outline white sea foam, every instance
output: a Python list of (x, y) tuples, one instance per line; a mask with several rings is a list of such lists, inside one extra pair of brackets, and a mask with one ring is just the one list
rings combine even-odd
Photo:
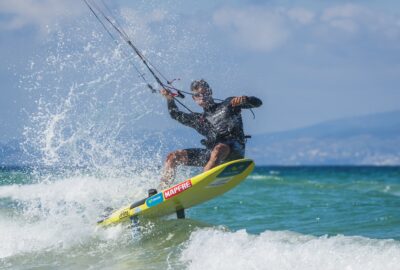
[(340, 269), (353, 270), (383, 269), (388, 270), (400, 269), (400, 242), (392, 240), (378, 240), (359, 237), (340, 236), (328, 237), (324, 236), (320, 237), (308, 236), (290, 232), (280, 232), (266, 231), (258, 235), (252, 235), (243, 230), (235, 232), (226, 232), (214, 229), (202, 229), (192, 233), (181, 254), (181, 261), (188, 265), (188, 269), (216, 269), (220, 270), (227, 269), (277, 269), (284, 270), (303, 269), (312, 270), (329, 269), (336, 270)]
[(247, 178), (257, 180), (262, 180), (266, 178), (266, 176), (264, 175), (260, 175), (255, 174), (251, 175)]
[(253, 174), (249, 176), (248, 179), (252, 179), (258, 181), (262, 180), (265, 181), (265, 180), (270, 181), (282, 181), (283, 179), (283, 178), (276, 175), (263, 175)]
[(119, 207), (134, 200), (141, 199), (145, 194), (143, 180), (136, 176), (135, 181), (127, 178), (113, 179), (101, 179), (81, 176), (62, 179), (57, 181), (26, 185), (0, 186), (0, 199), (8, 198), (19, 204), (18, 210), (9, 215), (1, 214), (0, 219), (0, 258), (11, 256), (27, 252), (42, 252), (50, 250), (66, 248), (87, 243), (92, 237), (106, 240), (117, 239), (122, 230), (115, 228), (105, 231), (96, 231), (96, 223), (104, 208), (108, 206)]

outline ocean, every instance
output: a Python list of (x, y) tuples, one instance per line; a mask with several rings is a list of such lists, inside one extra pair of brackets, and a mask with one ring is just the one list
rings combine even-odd
[(52, 169), (41, 170), (26, 168), (2, 168), (0, 172), (0, 269), (278, 269), (363, 269), (400, 269), (400, 167), (300, 167), (270, 167), (258, 166), (246, 180), (234, 189), (224, 195), (186, 211), (187, 220), (178, 220), (173, 216), (140, 225), (140, 231), (124, 225), (103, 229), (96, 228), (96, 222), (106, 206), (119, 207), (144, 197), (148, 188), (155, 184), (147, 174), (110, 176), (83, 170), (65, 170), (55, 173)]

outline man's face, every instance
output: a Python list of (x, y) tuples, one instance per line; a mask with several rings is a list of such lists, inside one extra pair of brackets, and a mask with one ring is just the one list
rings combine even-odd
[(204, 108), (205, 107), (209, 106), (212, 102), (213, 101), (211, 91), (207, 90), (209, 89), (198, 88), (198, 89), (193, 90), (193, 96), (192, 96), (195, 102), (200, 106)]

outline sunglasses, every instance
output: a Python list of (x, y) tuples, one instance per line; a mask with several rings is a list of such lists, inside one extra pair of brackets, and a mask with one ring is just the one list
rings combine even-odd
[(202, 98), (211, 96), (211, 94), (209, 93), (197, 93), (192, 95), (194, 99), (195, 98)]

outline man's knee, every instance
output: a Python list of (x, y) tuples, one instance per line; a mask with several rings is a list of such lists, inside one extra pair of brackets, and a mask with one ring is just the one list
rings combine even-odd
[(167, 157), (166, 162), (170, 164), (174, 164), (183, 163), (187, 160), (187, 152), (184, 150), (178, 150), (173, 152), (172, 152), (167, 155)]
[(214, 150), (216, 150), (218, 152), (228, 152), (230, 151), (230, 147), (226, 144), (221, 143), (217, 144), (214, 148)]
[(217, 160), (223, 159), (227, 157), (229, 155), (230, 151), (230, 147), (226, 144), (218, 143), (214, 148), (211, 154), (211, 158)]

